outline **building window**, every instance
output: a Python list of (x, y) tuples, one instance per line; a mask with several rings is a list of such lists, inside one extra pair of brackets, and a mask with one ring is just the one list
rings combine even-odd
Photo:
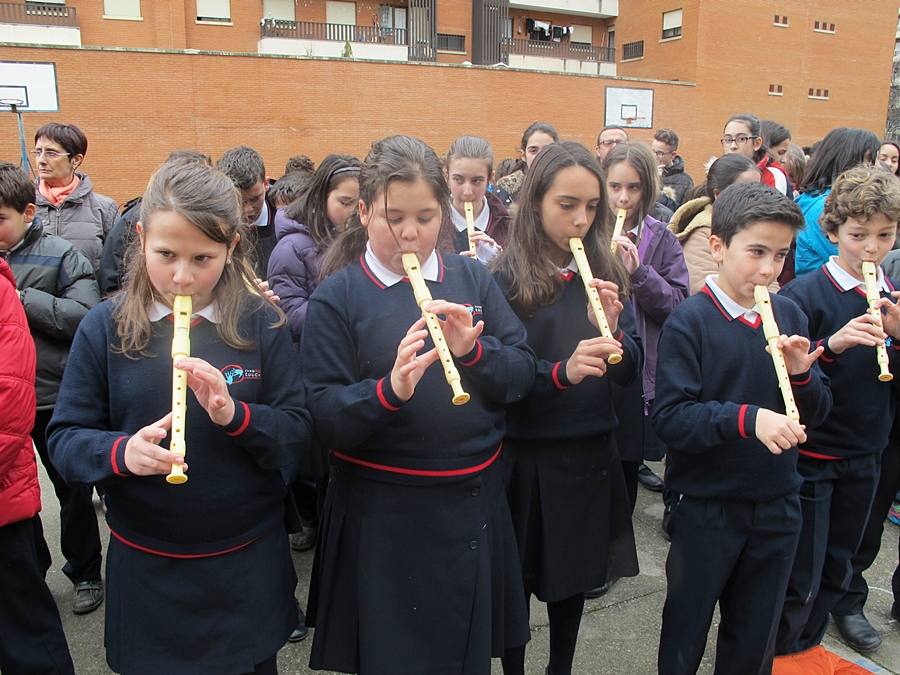
[(662, 28), (662, 39), (670, 39), (682, 36), (682, 9), (678, 9), (662, 13), (662, 19), (663, 23)]
[(826, 21), (822, 21), (816, 20), (814, 23), (814, 31), (818, 32), (831, 33), (835, 33), (836, 31), (835, 24)]
[(438, 33), (436, 37), (436, 50), (441, 51), (465, 53), (466, 52), (465, 41), (465, 35), (442, 34)]
[(230, 0), (197, 0), (196, 6), (197, 12), (196, 17), (197, 21), (224, 23), (228, 23), (231, 21), (230, 8)]
[(644, 54), (644, 40), (628, 43), (623, 44), (623, 60), (626, 60), (643, 58)]
[(503, 38), (508, 40), (513, 38), (513, 17), (508, 17), (505, 22), (503, 28)]
[(138, 19), (142, 18), (141, 11), (140, 0), (104, 0), (104, 9), (103, 18), (129, 19)]
[(773, 96), (783, 96), (783, 85), (779, 84), (769, 84), (768, 93)]
[(593, 35), (592, 26), (588, 25), (573, 25), (570, 38), (570, 42), (576, 43), (580, 43), (589, 45), (593, 44)]
[(615, 29), (616, 28), (612, 27), (607, 30), (607, 44), (606, 46), (610, 49), (615, 49), (616, 43), (616, 34)]
[(356, 26), (356, 6), (355, 2), (348, 2), (336, 0), (326, 0), (326, 23), (333, 24), (352, 25)]
[(270, 19), (292, 21), (296, 20), (295, 11), (295, 0), (264, 0), (263, 5), (263, 18)]
[(783, 27), (787, 27), (789, 24), (787, 16), (783, 15), (775, 15), (774, 18), (773, 25)]
[(823, 89), (815, 88), (810, 87), (808, 90), (808, 98), (820, 100), (829, 100), (829, 89)]

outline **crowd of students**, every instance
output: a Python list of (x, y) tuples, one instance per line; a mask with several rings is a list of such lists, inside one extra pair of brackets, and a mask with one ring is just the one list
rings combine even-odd
[[(35, 133), (36, 182), (13, 165), (0, 163), (0, 591), (0, 669), (4, 674), (74, 672), (56, 605), (43, 578), (52, 563), (41, 525), (35, 448), (49, 476), (61, 507), (61, 546), (75, 614), (106, 607), (104, 644), (109, 668), (122, 673), (276, 673), (278, 649), (314, 629), (310, 668), (351, 673), (489, 673), (496, 657), (507, 675), (524, 674), (531, 596), (548, 605), (550, 675), (571, 674), (585, 600), (639, 571), (632, 519), (639, 482), (663, 493), (669, 554), (657, 669), (664, 675), (696, 673), (718, 605), (717, 674), (809, 673), (832, 657), (819, 645), (831, 616), (849, 644), (864, 653), (882, 641), (865, 616), (865, 571), (878, 555), (883, 521), (900, 486), (900, 464), (893, 384), (880, 381), (876, 351), (884, 347), (892, 371), (900, 365), (900, 295), (891, 279), (900, 262), (895, 246), (900, 208), (900, 147), (865, 130), (838, 128), (806, 151), (794, 145), (785, 126), (739, 113), (722, 127), (722, 152), (695, 187), (670, 129), (659, 129), (650, 145), (630, 141), (624, 127), (603, 128), (593, 152), (538, 121), (523, 133), (520, 160), (495, 163), (488, 140), (462, 135), (442, 155), (409, 135), (377, 140), (366, 156), (293, 157), (280, 180), (270, 182), (260, 153), (239, 145), (214, 162), (200, 151), (176, 150), (120, 214), (79, 169), (88, 148), (85, 134), (73, 125), (50, 123)], [(767, 287), (799, 421), (788, 415), (754, 291)], [(436, 315), (469, 401), (455, 407), (422, 311)], [(171, 452), (173, 368), (187, 373), (186, 456)], [(172, 360), (173, 302), (178, 295), (192, 296), (191, 356)], [(601, 335), (569, 243), (581, 238), (609, 331)], [(290, 551), (316, 548), (305, 615), (294, 598), (297, 580)], [(401, 257), (414, 252), (433, 299), (418, 307)], [(110, 531), (104, 578), (92, 493), (100, 493)], [(861, 268), (875, 262), (880, 296), (871, 311)], [(164, 480), (175, 464), (190, 477), (181, 487)], [(643, 463), (666, 458), (664, 480)], [(900, 621), (900, 567), (892, 615)], [(612, 235), (617, 212), (625, 214), (621, 235)]]

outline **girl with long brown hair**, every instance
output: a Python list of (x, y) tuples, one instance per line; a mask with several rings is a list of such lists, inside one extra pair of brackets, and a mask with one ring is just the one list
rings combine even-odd
[[(603, 584), (609, 576), (636, 576), (637, 560), (623, 473), (612, 433), (617, 426), (611, 381), (626, 385), (640, 372), (641, 354), (626, 307), (627, 275), (610, 248), (611, 229), (599, 165), (589, 151), (578, 143), (562, 142), (546, 146), (532, 163), (523, 185), (508, 247), (495, 262), (495, 278), (526, 327), (528, 343), (538, 358), (535, 386), (528, 396), (509, 409), (506, 442), (507, 494), (516, 532), (526, 594), (547, 603), (550, 623), (550, 655), (547, 673), (568, 675), (571, 671), (586, 591)], [(600, 337), (587, 308), (587, 301), (569, 245), (571, 237), (581, 238), (613, 337)], [(503, 664), (506, 675), (524, 674), (525, 646), (507, 650)], [(612, 366), (607, 360), (616, 353), (623, 360)]]

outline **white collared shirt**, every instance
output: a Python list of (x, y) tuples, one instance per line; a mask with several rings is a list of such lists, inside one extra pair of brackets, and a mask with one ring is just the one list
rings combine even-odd
[(718, 275), (708, 275), (705, 280), (706, 283), (726, 312), (730, 315), (733, 320), (743, 316), (745, 320), (751, 323), (755, 323), (759, 314), (754, 307), (749, 309), (742, 306), (730, 297), (725, 291), (721, 289), (717, 283)]
[(259, 216), (253, 224), (256, 227), (264, 227), (268, 226), (269, 218), (269, 210), (268, 205), (265, 199), (263, 201), (263, 206)]
[[(391, 270), (378, 260), (373, 251), (370, 243), (367, 243), (364, 258), (370, 270), (381, 283), (386, 287), (390, 287), (403, 280), (406, 277), (397, 274)], [(437, 281), (440, 268), (436, 251), (433, 250), (429, 257), (421, 266), (422, 275), (426, 281)]]
[(567, 272), (572, 272), (577, 275), (579, 273), (577, 265), (573, 256), (568, 265), (564, 268), (559, 269), (559, 273), (567, 277)]
[[(474, 227), (478, 230), (484, 232), (490, 220), (490, 210), (488, 206), (486, 197), (483, 197), (483, 207), (481, 212), (478, 217), (474, 219)], [(467, 222), (464, 214), (459, 212), (455, 206), (451, 205), (450, 212), (451, 220), (457, 231), (460, 232), (465, 231), (467, 227)]]
[[(826, 263), (826, 268), (836, 283), (840, 286), (843, 291), (849, 291), (861, 286), (865, 291), (865, 282), (854, 277), (840, 266), (837, 261), (838, 256), (831, 256)], [(876, 280), (881, 291), (887, 293), (892, 292), (885, 279), (882, 269), (879, 264), (876, 268)]]
[[(173, 313), (173, 309), (158, 301), (155, 301), (148, 312), (148, 317), (151, 323), (153, 323), (165, 318)], [(220, 320), (217, 304), (213, 302), (196, 312), (192, 313), (192, 318), (201, 317), (214, 324), (218, 324)]]

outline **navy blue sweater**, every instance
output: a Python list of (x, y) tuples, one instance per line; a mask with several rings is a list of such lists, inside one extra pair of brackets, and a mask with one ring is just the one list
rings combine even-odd
[[(892, 384), (880, 382), (877, 378), (879, 371), (875, 347), (853, 346), (837, 356), (827, 346), (828, 339), (851, 319), (866, 313), (868, 304), (862, 287), (845, 292), (831, 276), (823, 264), (819, 269), (796, 278), (780, 292), (795, 301), (808, 316), (810, 334), (815, 343), (825, 345), (825, 351), (819, 361), (830, 380), (834, 401), (832, 413), (824, 423), (808, 434), (808, 441), (801, 449), (802, 454), (823, 458), (844, 458), (880, 453), (886, 445), (894, 415)], [(890, 339), (888, 351), (891, 371), (900, 376), (900, 345)]]
[[(113, 533), (128, 544), (162, 554), (201, 555), (224, 551), (247, 543), (283, 521), (283, 501), (286, 489), (279, 469), (295, 462), (309, 449), (312, 433), (295, 351), (287, 328), (272, 329), (275, 316), (270, 307), (248, 309), (241, 321), (242, 334), (254, 341), (256, 348), (244, 351), (227, 346), (218, 336), (215, 325), (197, 318), (191, 328), (191, 352), (223, 371), (237, 409), (232, 423), (222, 428), (214, 424), (192, 394), (188, 392), (185, 442), (190, 481), (180, 486), (169, 485), (163, 476), (130, 476), (123, 459), (128, 437), (165, 416), (171, 409), (173, 323), (170, 318), (155, 322), (147, 357), (130, 358), (113, 350), (117, 342), (111, 299), (95, 307), (81, 323), (76, 334), (48, 434), (51, 459), (67, 482), (75, 484), (102, 483), (107, 493), (107, 520)], [(168, 436), (160, 445), (168, 447)]]
[[(653, 415), (655, 430), (668, 447), (665, 483), (673, 491), (697, 497), (763, 502), (798, 491), (802, 481), (796, 469), (796, 447), (775, 456), (755, 436), (756, 417), (760, 407), (784, 414), (785, 408), (759, 317), (753, 326), (742, 317), (733, 320), (706, 287), (702, 292), (686, 299), (669, 317), (661, 333)], [(831, 409), (831, 397), (826, 378), (815, 364), (807, 373), (791, 377), (796, 404), (807, 430), (821, 424)], [(774, 316), (782, 334), (807, 336), (806, 318), (796, 304), (775, 294), (771, 297)]]
[[(605, 377), (588, 377), (573, 387), (566, 377), (566, 366), (579, 341), (598, 337), (598, 330), (587, 319), (587, 298), (580, 278), (573, 274), (565, 283), (562, 293), (555, 303), (537, 309), (529, 315), (513, 303), (513, 308), (522, 320), (527, 330), (528, 343), (538, 358), (534, 389), (526, 400), (511, 407), (508, 413), (508, 438), (520, 440), (539, 439), (580, 439), (604, 434), (613, 430), (618, 424), (613, 405), (610, 380), (622, 386), (630, 384), (642, 369), (642, 355), (629, 302), (620, 318), (616, 337), (623, 345), (623, 360), (618, 364), (609, 366)], [(496, 280), (505, 293), (509, 294), (509, 282), (499, 273)]]
[[(469, 355), (454, 359), (471, 401), (459, 407), (451, 404), (451, 391), (437, 362), (426, 371), (409, 402), (401, 402), (391, 389), (389, 376), (396, 357), (397, 347), (411, 325), (421, 316), (409, 284), (404, 281), (386, 288), (368, 269), (363, 258), (323, 281), (310, 300), (301, 348), (310, 409), (316, 421), (318, 436), (345, 464), (357, 471), (386, 471), (409, 476), (430, 476), (441, 472), (470, 470), (494, 457), (505, 432), (505, 406), (526, 397), (534, 381), (534, 357), (525, 342), (525, 331), (486, 269), (479, 262), (451, 254), (439, 255), (440, 269), (438, 282), (425, 281), (433, 297), (470, 306), (474, 321), (485, 320), (484, 332)], [(429, 338), (423, 352), (432, 346)]]

